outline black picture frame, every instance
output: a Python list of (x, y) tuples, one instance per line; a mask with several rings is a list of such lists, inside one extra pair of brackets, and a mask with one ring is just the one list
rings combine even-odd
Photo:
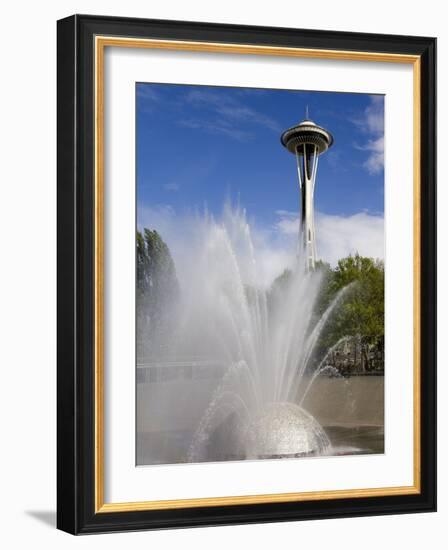
[[(78, 15), (57, 21), (58, 73), (57, 81), (58, 103), (57, 111), (58, 245), (58, 268), (57, 314), (58, 318), (57, 427), (57, 528), (73, 534), (314, 519), (436, 511), (436, 123), (436, 42), (434, 38), (264, 27)], [(95, 222), (94, 193), (95, 138), (94, 115), (94, 39), (96, 35), (268, 46), (411, 55), (420, 56), (421, 78), (420, 93), (421, 101), (420, 164), (421, 168), (420, 229), (421, 240), (420, 335), (421, 342), (420, 397), (420, 490), (418, 494), (361, 497), (293, 502), (279, 502), (150, 510), (118, 511), (97, 513), (95, 506), (95, 424), (94, 330), (95, 300), (94, 292), (95, 258), (94, 226)]]

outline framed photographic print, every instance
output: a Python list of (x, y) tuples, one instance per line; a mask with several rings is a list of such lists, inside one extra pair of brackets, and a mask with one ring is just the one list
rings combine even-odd
[(435, 223), (435, 39), (427, 38), (87, 16), (79, 15), (58, 21), (58, 528), (74, 534), (130, 530), (434, 511), (436, 498), (435, 430), (436, 246)]

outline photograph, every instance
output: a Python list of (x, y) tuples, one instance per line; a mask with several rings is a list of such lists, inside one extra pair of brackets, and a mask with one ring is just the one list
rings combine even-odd
[(385, 95), (379, 94), (135, 82), (135, 162), (136, 184), (135, 272), (136, 466), (145, 466), (247, 460), (311, 459), (385, 453), (384, 374), (392, 365), (385, 365), (384, 281), (385, 275), (384, 181)]
[(291, 27), (260, 26), (248, 16), (245, 24), (75, 14), (58, 20), (57, 29), (57, 528), (71, 535), (308, 520), (436, 511), (436, 39), (429, 36), (367, 32)]

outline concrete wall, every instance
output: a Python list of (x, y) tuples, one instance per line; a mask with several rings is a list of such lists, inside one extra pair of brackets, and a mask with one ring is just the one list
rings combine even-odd
[[(331, 425), (349, 426), (353, 425), (364, 426), (371, 425), (380, 426), (384, 425), (384, 376), (356, 376), (347, 379), (341, 378), (318, 378), (314, 383), (304, 403), (304, 407), (324, 426)], [(137, 424), (139, 432), (156, 432), (178, 430), (194, 430), (198, 424), (217, 385), (219, 380), (194, 380), (185, 380), (137, 384)]]
[(304, 407), (324, 426), (332, 426), (336, 425), (343, 426), (384, 426), (384, 376), (355, 376), (347, 379), (339, 378), (319, 378), (313, 385), (304, 403)]

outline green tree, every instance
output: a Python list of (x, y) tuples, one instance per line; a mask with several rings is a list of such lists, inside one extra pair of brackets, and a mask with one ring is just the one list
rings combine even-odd
[(164, 339), (160, 337), (169, 330), (173, 313), (173, 308), (179, 296), (179, 286), (176, 273), (175, 265), (168, 247), (157, 231), (145, 228), (143, 232), (137, 231), (136, 240), (136, 280), (137, 324), (137, 354), (142, 357), (159, 352)]
[[(343, 294), (327, 321), (317, 344), (314, 360), (318, 363), (332, 346), (336, 344), (342, 337), (351, 337), (360, 351), (360, 356), (355, 357), (356, 363), (361, 364), (367, 370), (371, 369), (370, 353), (372, 349), (378, 351), (376, 355), (382, 357), (384, 345), (384, 262), (355, 254), (339, 260), (337, 265), (334, 269), (327, 262), (317, 261), (314, 275), (320, 277), (320, 289), (314, 310), (314, 318), (309, 328), (310, 331), (342, 290)], [(290, 285), (294, 283), (293, 273), (287, 269), (273, 282), (268, 297), (269, 310), (272, 312), (274, 305), (282, 293), (287, 292)], [(354, 343), (351, 348), (356, 348)]]
[(342, 289), (346, 289), (340, 303), (329, 320), (322, 336), (321, 346), (327, 349), (341, 338), (345, 336), (357, 337), (360, 341), (363, 364), (368, 371), (370, 367), (368, 353), (371, 348), (382, 348), (384, 344), (384, 265), (382, 261), (354, 254), (340, 260), (337, 266), (326, 279), (319, 304), (320, 313), (324, 310)]

